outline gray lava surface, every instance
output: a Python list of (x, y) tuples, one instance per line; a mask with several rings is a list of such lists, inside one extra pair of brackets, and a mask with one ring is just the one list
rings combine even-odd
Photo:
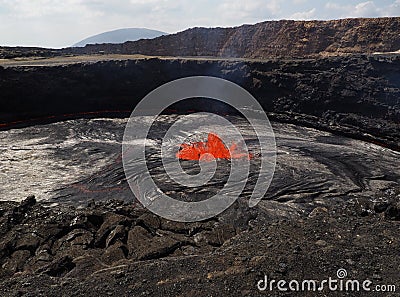
[[(105, 201), (111, 199), (119, 199), (133, 203), (135, 199), (128, 186), (122, 166), (121, 156), (122, 139), (127, 119), (80, 119), (5, 131), (0, 131), (0, 169), (0, 196), (2, 200), (19, 201), (30, 195), (35, 195), (37, 199), (60, 203), (85, 204), (92, 199), (96, 201)], [(273, 180), (264, 200), (279, 202), (303, 209), (311, 205), (326, 205), (355, 196), (372, 196), (377, 192), (389, 190), (399, 185), (400, 177), (398, 152), (369, 143), (339, 136), (309, 128), (287, 124), (273, 123), (277, 146), (277, 163)], [(168, 186), (171, 182), (165, 172), (158, 170), (162, 165), (159, 152), (149, 154), (147, 165), (160, 187), (169, 194), (191, 195), (200, 189), (187, 189), (177, 186)], [(155, 131), (151, 131), (148, 147), (153, 148), (159, 146), (168, 124), (176, 120), (178, 116), (162, 116)], [(226, 181), (222, 175), (229, 173), (229, 162), (219, 162), (218, 178), (206, 187), (211, 193), (219, 190)], [(254, 140), (254, 132), (247, 129), (244, 121), (236, 117), (230, 117), (231, 122), (242, 127), (250, 152), (257, 152), (257, 144)], [(248, 184), (242, 196), (248, 196), (258, 177), (258, 170), (251, 170)], [(182, 166), (191, 174), (199, 169), (196, 161), (186, 161)], [(259, 160), (259, 155), (256, 154), (250, 164), (256, 166)]]

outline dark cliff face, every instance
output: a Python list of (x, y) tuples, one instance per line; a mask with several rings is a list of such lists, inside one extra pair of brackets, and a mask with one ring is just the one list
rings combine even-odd
[(252, 25), (245, 25), (234, 28), (194, 28), (176, 34), (165, 36), (150, 40), (142, 40), (135, 42), (128, 42), (121, 45), (113, 45), (109, 44), (88, 46), (83, 49), (68, 49), (64, 52), (71, 52), (84, 54), (102, 52), (109, 53), (138, 54), (169, 56), (209, 56), (250, 58), (263, 59), (271, 57), (306, 57), (320, 55), (337, 55), (355, 53), (389, 52), (400, 50), (400, 17), (392, 18), (358, 19), (348, 19), (329, 21), (269, 21)]
[[(173, 60), (147, 59), (100, 62), (93, 64), (88, 63), (47, 67), (20, 67), (0, 68), (0, 123), (2, 128), (12, 127), (9, 122), (50, 116), (54, 118), (43, 120), (57, 120), (61, 116), (68, 114), (73, 117), (80, 117), (79, 113), (113, 111), (127, 115), (147, 93), (166, 82), (179, 78), (196, 75), (209, 75), (224, 78), (239, 84), (251, 92), (274, 119), (325, 129), (380, 142), (399, 148), (400, 114), (400, 55), (389, 56), (362, 56), (338, 57), (310, 60), (289, 60), (283, 61), (273, 60), (262, 62), (209, 61), (178, 59)], [(201, 110), (203, 104), (194, 104), (190, 109)], [(188, 106), (180, 106), (183, 112), (187, 111)]]
[(0, 45), (0, 59), (11, 59), (15, 58), (32, 57), (50, 57), (57, 56), (61, 54), (60, 50), (35, 47), (1, 47)]

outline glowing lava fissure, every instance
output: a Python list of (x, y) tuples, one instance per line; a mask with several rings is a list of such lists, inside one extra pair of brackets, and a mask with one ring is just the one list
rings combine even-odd
[(241, 159), (246, 158), (250, 160), (253, 156), (249, 153), (250, 154), (244, 153), (239, 151), (236, 143), (232, 143), (229, 149), (225, 146), (222, 140), (218, 135), (213, 133), (209, 133), (208, 136), (207, 141), (203, 142), (197, 142), (186, 144), (185, 143), (181, 144), (179, 151), (176, 155), (178, 159), (185, 160), (199, 160), (212, 161), (213, 158), (218, 159), (224, 159), (228, 160), (235, 159)]

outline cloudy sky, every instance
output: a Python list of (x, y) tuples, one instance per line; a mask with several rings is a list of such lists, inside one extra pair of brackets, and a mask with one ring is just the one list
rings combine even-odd
[(28, 46), (61, 47), (69, 46), (89, 36), (106, 31), (127, 27), (143, 27), (171, 33), (197, 26), (207, 27), (226, 26), (237, 26), (245, 23), (250, 24), (266, 20), (293, 19), (335, 19), (349, 17), (363, 17), (400, 16), (400, 0), (376, 0), (372, 1), (354, 0), (334, 0), (330, 1), (310, 0), (175, 0), (65, 0), (0, 0), (0, 45), (21, 45)]

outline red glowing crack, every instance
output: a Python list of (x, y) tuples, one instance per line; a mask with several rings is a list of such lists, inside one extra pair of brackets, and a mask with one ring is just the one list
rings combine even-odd
[(176, 155), (178, 159), (185, 160), (200, 160), (211, 161), (214, 159), (240, 159), (244, 158), (251, 159), (252, 155), (238, 151), (237, 145), (234, 142), (230, 147), (230, 149), (227, 148), (219, 136), (213, 133), (209, 133), (207, 141), (203, 142), (198, 142), (186, 144), (181, 144), (179, 152)]

